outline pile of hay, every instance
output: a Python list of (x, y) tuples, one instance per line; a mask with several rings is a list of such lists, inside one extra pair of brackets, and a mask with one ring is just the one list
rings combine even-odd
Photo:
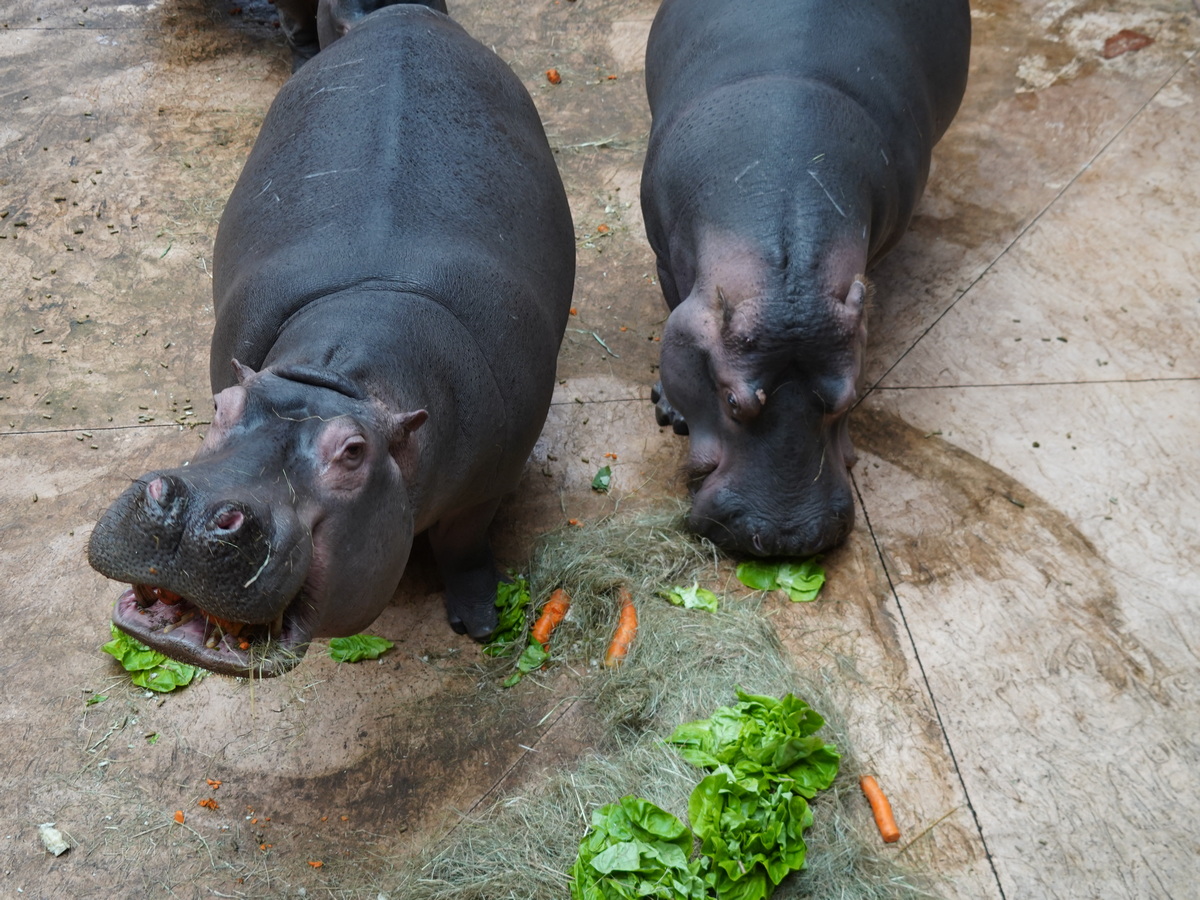
[[(841, 773), (832, 787), (813, 800), (814, 825), (806, 834), (807, 868), (785, 880), (774, 897), (858, 900), (936, 896), (883, 849), (857, 785), (855, 764), (845, 728), (823, 685), (832, 672), (793, 672), (774, 631), (753, 598), (735, 597), (718, 588), (731, 577), (709, 544), (685, 532), (679, 508), (618, 519), (551, 534), (536, 549), (529, 576), (536, 607), (556, 587), (563, 586), (572, 597), (571, 613), (553, 637), (555, 661), (590, 672), (580, 679), (580, 691), (604, 725), (604, 740), (573, 768), (547, 777), (536, 791), (498, 800), (487, 811), (460, 824), (442, 843), (384, 887), (390, 897), (412, 900), (563, 900), (570, 896), (568, 873), (594, 809), (630, 794), (642, 796), (686, 821), (687, 797), (702, 775), (662, 741), (680, 723), (708, 717), (716, 707), (735, 703), (734, 688), (778, 696), (791, 692), (809, 702), (828, 721), (821, 735), (837, 744), (843, 755)], [(637, 637), (626, 664), (614, 671), (596, 669), (617, 619), (616, 587), (630, 587), (641, 619)], [(698, 581), (723, 596), (718, 614), (675, 608), (655, 595), (659, 589)]]

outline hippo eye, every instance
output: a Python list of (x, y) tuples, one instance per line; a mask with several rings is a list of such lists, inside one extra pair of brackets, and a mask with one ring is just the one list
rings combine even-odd
[(727, 396), (727, 401), (731, 408), (737, 410), (739, 406), (738, 401), (734, 393), (730, 392)]
[(344, 444), (340, 452), (339, 457), (342, 464), (348, 468), (355, 468), (361, 464), (365, 456), (366, 448), (365, 440), (360, 439), (351, 439)]

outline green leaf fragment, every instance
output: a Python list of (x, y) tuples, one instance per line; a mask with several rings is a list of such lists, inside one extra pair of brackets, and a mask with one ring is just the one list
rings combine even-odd
[(351, 636), (330, 639), (328, 650), (329, 656), (337, 662), (355, 663), (364, 660), (372, 660), (377, 659), (394, 646), (395, 643), (383, 638), (367, 634), (359, 634)]
[(114, 624), (110, 624), (111, 639), (100, 648), (114, 657), (131, 676), (132, 682), (137, 686), (154, 691), (165, 693), (187, 685), (198, 675), (198, 667), (178, 662), (148, 647), (119, 629)]
[(688, 588), (678, 586), (658, 591), (659, 595), (675, 605), (690, 609), (699, 609), (710, 612), (716, 612), (718, 608), (718, 596), (710, 590), (698, 587), (698, 583)]
[(107, 695), (92, 695), (85, 700), (85, 704), (88, 706), (96, 705), (105, 701), (108, 699)]
[(592, 481), (591, 488), (596, 491), (606, 493), (610, 489), (611, 481), (611, 467), (607, 465), (598, 470)]

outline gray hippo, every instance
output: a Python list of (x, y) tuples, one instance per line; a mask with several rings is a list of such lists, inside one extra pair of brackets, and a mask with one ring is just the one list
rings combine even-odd
[(117, 499), (90, 535), (89, 561), (101, 574), (134, 585), (118, 599), (113, 618), (118, 627), (168, 655), (218, 672), (276, 674), (295, 664), (311, 637), (350, 635), (368, 626), (391, 600), (406, 566), (414, 534), (427, 531), (453, 629), (484, 640), (495, 627), (497, 573), (486, 533), (501, 497), (516, 486), (548, 410), (574, 279), (574, 235), (567, 200), (537, 112), (520, 81), (506, 65), (446, 16), (422, 6), (394, 6), (374, 13), (290, 78), (274, 102), (221, 219), (214, 249), (215, 326), (210, 373), (216, 412), (202, 446), (189, 465), (145, 474)]
[(444, 0), (274, 0), (281, 29), (291, 50), (293, 73), (322, 49), (347, 32), (351, 26), (371, 12), (390, 5), (408, 3), (418, 3), (445, 13), (449, 12)]
[(853, 526), (854, 507), (847, 469), (854, 461), (846, 420), (857, 394), (866, 337), (867, 267), (897, 244), (927, 183), (932, 148), (949, 125), (965, 93), (971, 23), (967, 0), (664, 0), (653, 22), (646, 54), (646, 80), (653, 120), (641, 186), (641, 204), (664, 295), (671, 310), (662, 338), (660, 384), (653, 395), (659, 422), (689, 436), (688, 478), (693, 496), (690, 526), (737, 555), (810, 555), (840, 542)]

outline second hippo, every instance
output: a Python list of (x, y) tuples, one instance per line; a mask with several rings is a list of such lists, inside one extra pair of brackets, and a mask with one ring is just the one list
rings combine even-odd
[(147, 473), (124, 492), (98, 523), (89, 542), (89, 561), (104, 575), (131, 584), (113, 611), (115, 624), (157, 650), (219, 672), (277, 674), (294, 664), (312, 636), (352, 635), (369, 625), (394, 596), (416, 533), (426, 532), (445, 587), (446, 611), (452, 628), (483, 640), (495, 628), (497, 572), (486, 533), (502, 495), (515, 488), (548, 410), (574, 279), (574, 236), (567, 200), (538, 115), (521, 82), (506, 65), (445, 15), (422, 6), (402, 5), (376, 11), (290, 78), (274, 101), (222, 217), (214, 249), (215, 326), (210, 373), (216, 411), (204, 443), (189, 465)]
[(738, 554), (794, 556), (815, 553), (839, 542), (852, 527), (854, 507), (847, 469), (854, 459), (846, 416), (856, 399), (866, 337), (867, 268), (900, 240), (926, 184), (932, 148), (951, 122), (965, 91), (970, 43), (968, 0), (664, 0), (651, 27), (645, 72), (653, 120), (641, 186), (642, 209), (670, 314), (662, 339), (658, 419), (690, 437), (688, 472), (694, 499), (689, 524), (718, 544)]

